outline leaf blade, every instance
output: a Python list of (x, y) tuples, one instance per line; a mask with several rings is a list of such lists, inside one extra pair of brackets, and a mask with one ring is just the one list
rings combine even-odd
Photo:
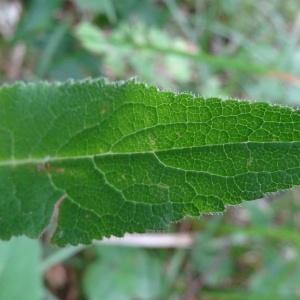
[[(226, 205), (259, 198), (265, 194), (300, 185), (300, 116), (298, 110), (261, 103), (251, 103), (237, 100), (203, 99), (184, 94), (165, 92), (131, 81), (120, 83), (109, 83), (103, 80), (95, 80), (71, 83), (57, 84), (38, 83), (26, 85), (18, 84), (0, 89), (0, 205), (0, 237), (4, 238), (24, 233), (30, 236), (37, 236), (49, 222), (56, 201), (64, 196), (64, 201), (60, 206), (59, 219), (54, 241), (61, 245), (68, 243), (89, 243), (92, 239), (113, 235), (121, 235), (127, 232), (143, 232), (147, 230), (159, 230), (187, 215), (198, 215), (204, 212), (223, 211)], [(14, 217), (9, 217), (12, 207), (15, 212)]]

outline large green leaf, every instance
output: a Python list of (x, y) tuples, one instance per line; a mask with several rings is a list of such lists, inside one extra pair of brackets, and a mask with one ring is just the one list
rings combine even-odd
[(122, 83), (108, 83), (102, 80), (57, 84), (40, 83), (5, 86), (0, 89), (0, 237), (6, 239), (13, 235), (26, 234), (32, 237), (39, 236), (51, 219), (55, 204), (60, 199), (58, 222), (53, 241), (61, 245), (68, 243), (88, 243), (93, 239), (113, 235), (122, 235), (126, 232), (140, 232), (163, 229), (170, 223), (188, 215), (196, 216), (205, 212), (223, 211), (225, 206), (262, 197), (266, 193), (289, 188), (300, 184), (300, 118), (299, 111), (263, 103), (252, 103), (234, 100), (204, 99), (186, 94), (178, 94), (159, 91), (155, 88), (130, 81)]

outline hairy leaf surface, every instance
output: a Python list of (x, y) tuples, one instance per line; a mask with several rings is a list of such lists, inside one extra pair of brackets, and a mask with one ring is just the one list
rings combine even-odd
[(300, 116), (297, 110), (267, 104), (233, 100), (204, 99), (190, 95), (159, 91), (155, 88), (131, 81), (120, 83), (109, 83), (103, 80), (96, 80), (58, 84), (39, 83), (5, 86), (0, 89), (0, 237), (6, 239), (14, 235), (26, 234), (31, 237), (38, 237), (52, 220), (55, 205), (58, 212), (57, 225), (53, 240), (58, 245), (84, 243), (110, 235), (122, 236), (125, 232), (140, 232), (164, 229), (170, 223), (189, 215), (196, 216), (202, 213), (223, 211), (226, 205), (238, 204), (242, 201), (260, 198), (267, 192), (274, 192), (300, 184)]

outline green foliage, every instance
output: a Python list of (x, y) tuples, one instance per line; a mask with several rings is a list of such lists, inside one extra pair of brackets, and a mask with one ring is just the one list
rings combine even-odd
[(38, 236), (49, 222), (56, 202), (60, 202), (57, 228), (53, 240), (60, 245), (68, 244), (88, 243), (93, 239), (113, 235), (121, 236), (127, 232), (139, 232), (162, 229), (187, 215), (197, 216), (202, 213), (223, 211), (225, 206), (263, 197), (267, 193), (289, 188), (300, 183), (299, 164), (300, 116), (298, 111), (264, 103), (251, 103), (234, 100), (204, 99), (186, 94), (175, 95), (131, 81), (123, 83), (108, 83), (102, 80), (57, 84), (38, 83), (26, 85), (20, 84), (3, 87), (0, 91), (0, 171), (1, 237), (6, 238), (18, 234), (26, 234), (33, 237)]
[[(103, 55), (107, 66), (114, 69), (114, 74), (122, 75), (127, 64), (134, 68), (138, 69), (139, 73), (145, 78), (155, 78), (156, 69), (152, 59), (159, 59), (160, 56), (164, 56), (164, 61), (161, 67), (167, 70), (180, 84), (190, 82), (192, 74), (191, 70), (195, 61), (199, 63), (207, 63), (217, 70), (221, 69), (236, 70), (246, 73), (265, 73), (269, 70), (270, 66), (247, 63), (245, 57), (217, 56), (212, 56), (202, 51), (196, 49), (190, 49), (191, 45), (183, 38), (175, 38), (155, 28), (147, 28), (142, 24), (136, 24), (134, 28), (130, 26), (122, 25), (114, 34), (108, 35), (100, 30), (95, 26), (87, 22), (83, 22), (76, 27), (75, 34), (84, 47), (91, 52), (99, 55)], [(157, 81), (158, 83), (162, 80), (158, 77)], [(139, 64), (141, 60), (145, 64)]]
[[(33, 81), (44, 79), (51, 81), (92, 77), (107, 77), (111, 80), (122, 80), (134, 77), (165, 90), (186, 91), (207, 97), (216, 96), (223, 98), (262, 99), (291, 106), (299, 106), (300, 61), (299, 56), (299, 0), (225, 0), (142, 0), (52, 0), (1, 0), (0, 5), (0, 82)], [(158, 249), (154, 250), (109, 248), (77, 246), (58, 249), (48, 243), (48, 227), (38, 242), (45, 260), (41, 262), (41, 281), (54, 296), (45, 291), (42, 300), (70, 299), (88, 300), (92, 290), (101, 293), (107, 299), (114, 290), (123, 291), (129, 298), (139, 293), (123, 286), (134, 286), (135, 279), (130, 268), (123, 267), (122, 261), (132, 253), (158, 265), (164, 270), (163, 277), (169, 279), (158, 287), (155, 280), (145, 269), (140, 275), (158, 288), (156, 300), (202, 299), (206, 300), (235, 299), (299, 299), (300, 263), (300, 200), (299, 188), (288, 191), (269, 195), (258, 201), (244, 202), (238, 206), (230, 207), (222, 214), (203, 215), (199, 218), (188, 218), (172, 224), (169, 230), (175, 235), (179, 232), (197, 237), (190, 250), (172, 249)], [(24, 299), (28, 290), (31, 273), (31, 266), (20, 269), (29, 261), (35, 261), (38, 254), (14, 239), (0, 244), (1, 258), (7, 267), (0, 270), (1, 300), (13, 300), (12, 294), (4, 293), (8, 288), (15, 292), (15, 299)], [(95, 272), (96, 268), (104, 269), (112, 265), (109, 275), (120, 280), (104, 292), (86, 281), (92, 269), (95, 282), (100, 285), (108, 277), (107, 273)], [(8, 247), (11, 254), (22, 249), (23, 255), (9, 259), (1, 250)], [(23, 202), (22, 211), (31, 212), (30, 202)], [(8, 215), (13, 215), (16, 207), (7, 207)], [(18, 218), (14, 218), (14, 226), (20, 226)], [(140, 300), (152, 295), (144, 293)], [(40, 216), (45, 211), (41, 205)], [(33, 183), (28, 181), (27, 188)], [(119, 251), (118, 258), (113, 257)]]
[(152, 256), (145, 251), (138, 249), (123, 248), (119, 249), (114, 247), (99, 247), (98, 251), (100, 258), (93, 263), (86, 271), (83, 282), (84, 289), (88, 299), (105, 299), (112, 300), (117, 299), (121, 300), (140, 299), (160, 299), (163, 288), (167, 283), (163, 276), (163, 267), (158, 257)]
[[(14, 238), (9, 242), (0, 241), (0, 299), (6, 300), (10, 299), (13, 300), (20, 299), (20, 295), (22, 295), (22, 299), (27, 300), (40, 300), (43, 294), (42, 281), (40, 269), (41, 249), (38, 241), (28, 239), (24, 237)], [(23, 259), (25, 255), (27, 259)]]

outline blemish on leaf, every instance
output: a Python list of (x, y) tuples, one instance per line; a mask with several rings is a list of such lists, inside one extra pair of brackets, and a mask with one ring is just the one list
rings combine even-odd
[(37, 171), (40, 172), (49, 172), (51, 169), (51, 164), (47, 162), (48, 163), (41, 163), (37, 165)]

